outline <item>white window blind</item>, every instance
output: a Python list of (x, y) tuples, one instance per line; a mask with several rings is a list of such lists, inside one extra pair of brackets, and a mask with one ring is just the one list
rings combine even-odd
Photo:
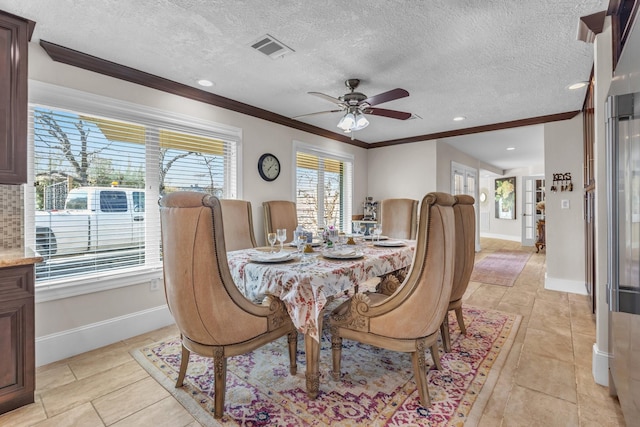
[[(87, 111), (81, 112), (41, 105), (31, 105), (30, 143), (33, 149), (33, 168), (35, 188), (33, 199), (33, 220), (35, 233), (24, 233), (34, 236), (35, 247), (46, 259), (36, 266), (36, 284), (54, 285), (72, 277), (92, 278), (161, 267), (161, 257), (158, 200), (163, 194), (181, 190), (206, 192), (224, 198), (237, 198), (237, 172), (238, 140), (223, 137), (200, 126), (191, 126), (156, 116), (119, 111), (111, 118)], [(129, 115), (132, 120), (122, 120)]]
[(296, 202), (298, 214), (298, 220), (306, 229), (315, 230), (320, 227), (327, 227), (332, 225), (346, 232), (351, 232), (352, 192), (353, 160), (347, 157), (343, 157), (313, 149), (297, 148), (296, 153)]

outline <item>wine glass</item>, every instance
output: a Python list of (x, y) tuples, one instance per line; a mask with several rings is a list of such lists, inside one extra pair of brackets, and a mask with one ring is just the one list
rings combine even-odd
[(277, 240), (279, 241), (280, 245), (280, 252), (284, 251), (283, 250), (283, 244), (286, 239), (286, 229), (277, 229)]
[(382, 234), (382, 224), (378, 224), (375, 231), (376, 235), (376, 239), (380, 242), (380, 237)]
[(362, 222), (359, 226), (358, 233), (358, 235), (360, 243), (364, 243), (365, 239), (365, 235), (367, 230), (367, 228), (366, 224), (362, 224)]
[(375, 224), (373, 227), (374, 234), (376, 237), (376, 241), (378, 242), (380, 241), (380, 237), (382, 233), (382, 229), (380, 224)]
[(271, 252), (274, 252), (274, 246), (276, 242), (277, 237), (276, 233), (268, 233), (267, 237), (268, 239), (268, 241), (271, 247)]
[(304, 257), (304, 250), (306, 243), (306, 238), (304, 234), (298, 231), (294, 232), (294, 238), (293, 242), (297, 248), (297, 252), (300, 258), (300, 262), (301, 264)]

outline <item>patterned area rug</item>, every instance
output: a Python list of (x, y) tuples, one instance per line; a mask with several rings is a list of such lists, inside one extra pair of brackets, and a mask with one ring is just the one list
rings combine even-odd
[[(521, 316), (495, 311), (464, 307), (463, 312), (468, 334), (461, 336), (452, 312), (449, 317), (452, 333), (452, 353), (445, 353), (441, 350), (442, 370), (429, 369), (428, 380), (432, 408), (421, 407), (413, 376), (411, 359), (408, 354), (392, 352), (347, 340), (343, 342), (342, 367), (343, 378), (335, 382), (331, 376), (331, 354), (329, 338), (325, 332), (322, 343), (320, 394), (316, 400), (308, 400), (305, 389), (305, 366), (302, 335), (298, 347), (298, 373), (294, 377), (289, 374), (286, 336), (254, 352), (228, 359), (227, 390), (224, 416), (220, 421), (213, 418), (214, 391), (212, 360), (192, 354), (183, 388), (174, 388), (180, 362), (180, 346), (178, 338), (144, 347), (132, 352), (137, 361), (184, 406), (204, 426), (232, 426), (241, 425), (264, 426), (392, 426), (400, 425), (472, 426), (477, 424), (516, 336)], [(427, 361), (433, 364), (428, 354)]]
[(506, 286), (513, 286), (518, 276), (523, 269), (532, 253), (520, 251), (499, 250), (488, 255), (475, 263), (470, 280), (471, 281)]

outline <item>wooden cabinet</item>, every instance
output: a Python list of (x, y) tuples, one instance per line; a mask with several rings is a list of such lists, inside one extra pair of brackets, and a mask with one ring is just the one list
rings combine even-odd
[(27, 105), (28, 101), (27, 93), (28, 75), (28, 45), (35, 23), (0, 10), (0, 184), (21, 184), (27, 182), (27, 135), (28, 113)]
[(21, 265), (19, 266), (0, 268), (0, 414), (10, 411), (24, 405), (34, 402), (35, 378), (35, 337), (34, 314), (34, 265)]

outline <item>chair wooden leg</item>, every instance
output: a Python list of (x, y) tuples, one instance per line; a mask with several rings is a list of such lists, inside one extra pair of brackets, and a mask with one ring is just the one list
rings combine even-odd
[(427, 408), (431, 406), (430, 398), (428, 388), (427, 374), (426, 367), (425, 355), (423, 346), (418, 346), (418, 350), (412, 353), (412, 361), (414, 368), (414, 375), (418, 390), (421, 404), (423, 407)]
[(455, 309), (455, 312), (456, 316), (462, 335), (466, 334), (466, 328), (464, 324), (464, 321), (462, 311), (462, 307), (459, 307)]
[(331, 339), (332, 355), (332, 364), (333, 368), (332, 372), (332, 376), (335, 381), (339, 380), (341, 376), (341, 363), (342, 341), (342, 337), (332, 333)]
[(448, 322), (448, 313), (447, 313), (440, 327), (441, 334), (443, 345), (445, 352), (449, 352), (451, 351), (451, 347), (450, 334)]
[(296, 331), (295, 331), (288, 334), (288, 343), (290, 363), (290, 375), (296, 375), (297, 371), (297, 342), (298, 336)]
[(216, 348), (214, 351), (214, 362), (215, 380), (214, 391), (215, 395), (214, 402), (214, 417), (218, 419), (222, 418), (224, 410), (224, 406), (226, 389), (227, 360), (224, 354), (224, 350), (221, 348)]
[(433, 360), (437, 370), (442, 370), (442, 367), (439, 355), (438, 346), (436, 341), (430, 348), (431, 353), (432, 357)]
[(190, 352), (183, 344), (182, 346), (181, 362), (179, 372), (175, 387), (177, 388), (182, 387), (187, 368), (189, 362)]

